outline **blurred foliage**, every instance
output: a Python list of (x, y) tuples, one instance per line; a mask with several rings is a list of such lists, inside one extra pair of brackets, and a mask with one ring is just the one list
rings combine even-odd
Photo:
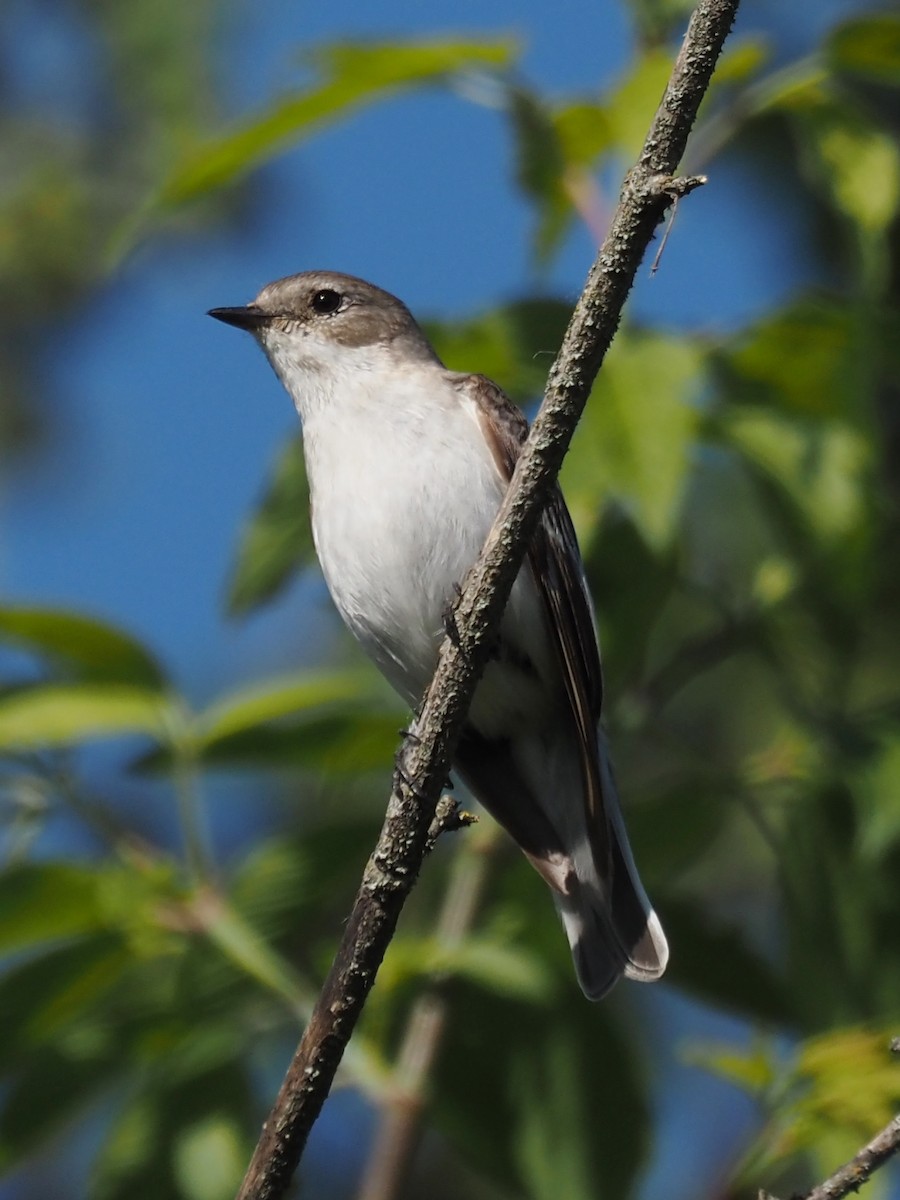
[[(669, 986), (743, 1021), (753, 1044), (694, 1048), (693, 1060), (756, 1097), (764, 1124), (728, 1184), (736, 1195), (811, 1180), (845, 1158), (897, 1109), (900, 1075), (884, 1050), (900, 997), (900, 693), (897, 400), (900, 17), (880, 9), (831, 28), (813, 57), (776, 66), (761, 39), (736, 40), (726, 55), (692, 141), (692, 169), (726, 150), (764, 171), (758, 147), (790, 145), (793, 195), (813, 215), (832, 287), (796, 297), (727, 337), (623, 325), (562, 472), (603, 625), (610, 728), (638, 859), (674, 946)], [(148, 650), (125, 633), (78, 613), (9, 607), (0, 611), (0, 638), (19, 664), (0, 689), (0, 801), (7, 819), (0, 884), (1, 1166), (11, 1172), (70, 1130), (100, 1129), (91, 1196), (212, 1200), (233, 1194), (267, 1103), (326, 966), (373, 837), (403, 714), (371, 672), (328, 671), (261, 681), (194, 712)], [(603, 93), (545, 98), (514, 73), (511, 43), (457, 39), (327, 46), (312, 56), (313, 79), (223, 129), (209, 84), (210, 5), (86, 0), (72, 8), (89, 34), (94, 95), (67, 124), (9, 105), (0, 186), (0, 382), (6, 406), (29, 367), (27, 331), (99, 282), (102, 263), (140, 237), (229, 213), (238, 180), (323, 127), (400, 90), (450, 86), (462, 103), (503, 97), (517, 182), (534, 209), (533, 260), (550, 263), (571, 224), (609, 209), (599, 182), (635, 152), (667, 76), (682, 0), (634, 2), (638, 49), (626, 73)], [(477, 1193), (574, 1200), (633, 1192), (650, 1143), (652, 1028), (628, 1009), (627, 986), (597, 1009), (577, 993), (567, 950), (540, 880), (518, 856), (493, 851), (486, 894), (467, 935), (448, 941), (436, 921), (453, 862), (484, 851), (471, 832), (430, 860), (346, 1061), (342, 1079), (378, 1105), (391, 1103), (410, 1007), (436, 976), (451, 1018), (429, 1092), (428, 1121)], [(525, 405), (536, 400), (566, 324), (568, 304), (537, 291), (497, 310), (427, 327), (445, 362), (492, 375)], [(263, 605), (312, 561), (301, 447), (290, 441), (238, 540), (229, 604), (239, 614)], [(300, 799), (334, 789), (342, 804), (296, 808), (290, 825), (226, 863), (211, 863), (203, 825), (204, 784), (215, 772), (287, 773)], [(183, 833), (183, 851), (151, 844), (125, 806), (106, 801), (91, 769), (92, 744), (119, 744), (123, 784), (170, 790)], [(33, 838), (57, 818), (77, 822), (92, 848), (76, 861), (33, 857)]]
[(228, 597), (228, 608), (234, 615), (239, 615), (277, 595), (294, 574), (313, 559), (314, 549), (308, 502), (308, 487), (301, 440), (299, 436), (285, 445), (275, 466), (264, 500), (242, 531)]
[(209, 0), (184, 5), (178, 0), (73, 0), (65, 17), (70, 23), (66, 69), (39, 72), (29, 81), (15, 59), (33, 27), (50, 16), (11, 2), (0, 10), (0, 362), (0, 445), (13, 444), (40, 433), (40, 415), (34, 404), (38, 373), (33, 370), (36, 335), (42, 324), (79, 303), (104, 281), (110, 231), (131, 215), (153, 183), (170, 170), (185, 145), (197, 139), (215, 118), (211, 55), (215, 5)]
[[(696, 1063), (755, 1095), (766, 1119), (734, 1173), (736, 1186), (750, 1190), (758, 1178), (789, 1169), (802, 1155), (813, 1161), (813, 1170), (823, 1178), (833, 1172), (837, 1160), (850, 1160), (871, 1137), (873, 1131), (887, 1126), (900, 1107), (900, 1073), (888, 1050), (891, 1028), (847, 1028), (802, 1040), (787, 1060), (770, 1041), (760, 1041), (748, 1052), (710, 1045), (694, 1046), (689, 1052)], [(872, 1190), (884, 1192), (885, 1180), (876, 1179)]]
[(356, 108), (408, 88), (448, 82), (460, 74), (478, 68), (502, 67), (512, 61), (513, 47), (505, 42), (441, 40), (433, 42), (404, 43), (342, 43), (319, 48), (307, 56), (308, 63), (323, 79), (283, 98), (260, 117), (201, 147), (191, 147), (183, 157), (183, 163), (167, 181), (160, 195), (161, 206), (176, 206), (236, 179), (284, 148), (318, 131), (324, 124), (352, 113)]

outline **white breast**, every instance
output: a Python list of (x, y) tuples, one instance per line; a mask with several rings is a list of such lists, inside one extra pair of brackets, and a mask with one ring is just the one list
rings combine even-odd
[(319, 405), (305, 415), (305, 443), (312, 498), (314, 539), (325, 578), (343, 619), (384, 673), (411, 704), (417, 703), (434, 669), (437, 649), (443, 636), (443, 615), (479, 552), (502, 499), (504, 489), (474, 415), (439, 370), (412, 374), (405, 386), (386, 394), (374, 372), (364, 386), (341, 394), (341, 405)]
[[(316, 549), (331, 595), (344, 621), (385, 676), (413, 708), (417, 706), (434, 670), (444, 631), (444, 616), (483, 544), (507, 488), (490, 453), (474, 405), (435, 359), (398, 365), (384, 346), (337, 349), (322, 341), (309, 356), (287, 339), (268, 347), (272, 363), (295, 402), (302, 419)], [(502, 640), (516, 652), (489, 663), (470, 710), (470, 720), (483, 734), (494, 736), (542, 728), (559, 694), (559, 675), (537, 590), (526, 567), (515, 583), (502, 625)]]

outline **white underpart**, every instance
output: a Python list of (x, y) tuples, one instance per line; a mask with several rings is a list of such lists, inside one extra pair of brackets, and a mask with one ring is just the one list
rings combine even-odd
[[(316, 338), (307, 362), (298, 351), (298, 333), (270, 339), (269, 355), (301, 415), (311, 493), (313, 532), (319, 560), (335, 604), (350, 630), (397, 690), (415, 707), (433, 673), (444, 632), (444, 615), (481, 548), (506, 491), (474, 410), (435, 362), (414, 362), (399, 369), (385, 346), (351, 348)], [(473, 723), (485, 734), (506, 732), (532, 724), (547, 702), (544, 686), (494, 664), (489, 666), (470, 713)], [(526, 571), (515, 584), (504, 621), (504, 634), (529, 652), (543, 673), (555, 675), (537, 592)]]

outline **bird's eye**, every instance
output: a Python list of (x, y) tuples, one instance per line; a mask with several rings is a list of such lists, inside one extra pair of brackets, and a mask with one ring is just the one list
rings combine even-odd
[(331, 289), (324, 289), (317, 292), (313, 295), (310, 303), (312, 308), (317, 314), (326, 315), (336, 312), (340, 306), (342, 301), (342, 297), (340, 293)]

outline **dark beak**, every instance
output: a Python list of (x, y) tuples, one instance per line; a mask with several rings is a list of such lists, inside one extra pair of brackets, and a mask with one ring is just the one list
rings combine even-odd
[(269, 320), (269, 316), (253, 305), (249, 305), (245, 307), (222, 307), (209, 310), (208, 315), (227, 324), (249, 331), (257, 329)]

